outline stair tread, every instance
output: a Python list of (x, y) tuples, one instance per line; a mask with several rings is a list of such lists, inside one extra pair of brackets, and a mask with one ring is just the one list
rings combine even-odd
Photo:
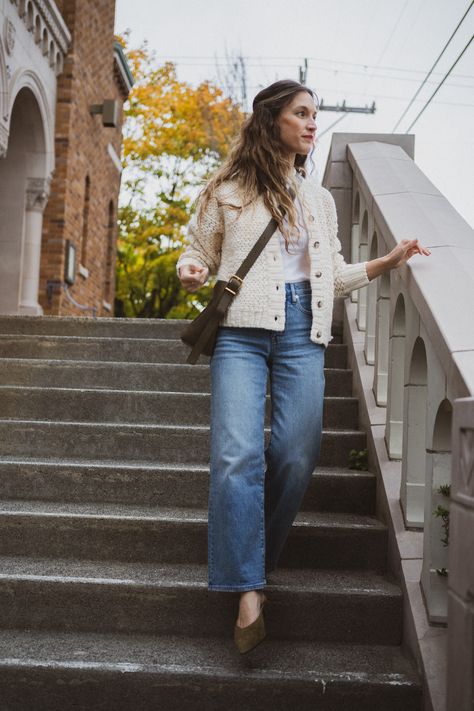
[(176, 368), (189, 370), (191, 373), (197, 370), (209, 370), (209, 363), (199, 363), (193, 364), (179, 363), (142, 362), (116, 361), (110, 360), (104, 361), (93, 359), (94, 360), (79, 359), (34, 358), (18, 357), (15, 356), (11, 357), (0, 356), (0, 365), (5, 365), (13, 362), (23, 364), (30, 366), (38, 366), (43, 365), (58, 368), (62, 366), (72, 367), (93, 366), (101, 366), (109, 368), (112, 366), (123, 367), (142, 367), (151, 369)]
[[(198, 432), (208, 432), (210, 428), (209, 425), (204, 425), (145, 423), (112, 422), (102, 421), (93, 422), (70, 420), (72, 421), (59, 421), (39, 419), (6, 419), (0, 418), (0, 424), (48, 426), (49, 427), (66, 427), (79, 426), (89, 428), (95, 428), (99, 427), (110, 428), (137, 429), (146, 429), (154, 431), (170, 431), (177, 430)], [(339, 435), (349, 434), (354, 435), (366, 434), (363, 430), (359, 430), (348, 428), (324, 428), (321, 433), (333, 433)], [(271, 428), (267, 427), (264, 429), (269, 432)]]
[[(0, 517), (17, 514), (30, 515), (58, 516), (118, 519), (158, 520), (165, 521), (207, 522), (207, 509), (198, 508), (182, 508), (137, 506), (111, 503), (71, 503), (30, 500), (2, 500), (0, 504)], [(301, 527), (310, 526), (317, 526), (337, 528), (364, 528), (386, 530), (386, 525), (374, 516), (362, 514), (300, 511), (297, 516), (294, 525)]]
[(128, 341), (140, 344), (144, 343), (171, 342), (177, 343), (184, 346), (180, 339), (175, 337), (169, 338), (152, 336), (148, 337), (136, 336), (138, 337), (119, 335), (121, 336), (71, 335), (32, 333), (0, 333), (0, 340), (10, 340), (14, 339), (23, 340), (29, 339), (42, 340), (73, 341), (77, 342), (90, 341), (98, 342), (121, 341)]
[[(158, 336), (129, 336), (125, 335), (111, 336), (89, 335), (52, 334), (40, 333), (0, 333), (0, 341), (23, 340), (32, 339), (39, 341), (53, 340), (62, 342), (66, 341), (83, 342), (97, 342), (101, 343), (106, 342), (129, 342), (141, 344), (154, 343), (173, 343), (177, 344), (184, 349), (188, 347), (176, 336), (168, 337)], [(329, 343), (328, 347), (345, 345), (346, 344)]]
[[(44, 386), (32, 385), (0, 384), (0, 391), (38, 391), (48, 393), (54, 391), (73, 393), (91, 393), (95, 395), (113, 394), (122, 395), (145, 396), (145, 397), (161, 395), (172, 396), (179, 398), (195, 398), (210, 397), (210, 392), (206, 391), (166, 390), (162, 389), (153, 391), (136, 389), (130, 390), (119, 388), (113, 388), (99, 389), (91, 387), (58, 386), (52, 385)], [(359, 399), (351, 395), (325, 395), (323, 399), (328, 400), (346, 401), (350, 400), (354, 401)], [(267, 394), (266, 398), (270, 398), (270, 394)]]
[(248, 659), (237, 655), (231, 639), (168, 636), (103, 634), (74, 632), (56, 632), (4, 630), (0, 639), (0, 667), (73, 668), (84, 671), (90, 668), (111, 672), (196, 674), (201, 679), (207, 676), (214, 678), (277, 679), (297, 679), (303, 681), (348, 684), (389, 684), (419, 687), (420, 681), (414, 666), (398, 646), (325, 644), (300, 641), (267, 640), (252, 651), (251, 664)]
[[(91, 360), (85, 359), (77, 359), (26, 357), (10, 356), (12, 357), (0, 356), (0, 366), (11, 364), (12, 362), (27, 367), (39, 367), (44, 366), (50, 368), (58, 368), (65, 367), (69, 369), (74, 368), (101, 367), (108, 370), (113, 367), (115, 369), (145, 368), (149, 370), (180, 369), (183, 373), (187, 372), (192, 373), (209, 371), (209, 363), (197, 363), (197, 364), (157, 362), (149, 361), (105, 360), (95, 359)], [(324, 371), (332, 371), (340, 373), (346, 373), (350, 371), (350, 368), (342, 368), (325, 366)], [(51, 387), (55, 387), (53, 383)], [(150, 339), (154, 341), (157, 339)]]
[[(188, 471), (186, 470), (209, 472), (209, 466), (191, 463), (187, 464), (161, 461), (156, 463), (131, 461), (122, 462), (114, 460), (83, 460), (59, 458), (23, 457), (4, 455), (0, 455), (0, 464), (12, 464), (48, 466), (52, 468), (57, 468), (65, 466), (80, 469), (90, 468), (122, 470), (142, 469), (148, 471)], [(319, 466), (313, 471), (314, 476), (350, 477), (359, 478), (373, 478), (377, 476), (372, 472), (341, 467)]]
[[(208, 587), (208, 564), (174, 563), (173, 564), (109, 561), (105, 565), (103, 561), (17, 556), (0, 556), (0, 581), (25, 580), (32, 580), (104, 584), (122, 584), (133, 586), (204, 588)], [(282, 568), (269, 574), (267, 585), (270, 589), (276, 589), (294, 592), (346, 595), (376, 595), (401, 596), (400, 587), (385, 575), (369, 570), (336, 570), (286, 569)]]

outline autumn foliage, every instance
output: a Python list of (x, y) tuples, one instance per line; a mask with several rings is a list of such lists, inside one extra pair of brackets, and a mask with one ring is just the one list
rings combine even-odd
[(243, 115), (238, 105), (224, 95), (218, 87), (207, 81), (195, 87), (178, 80), (175, 66), (170, 62), (156, 66), (152, 55), (145, 44), (141, 49), (126, 51), (135, 82), (124, 110), (123, 171), (121, 202), (119, 209), (119, 235), (117, 264), (116, 315), (133, 317), (187, 318), (195, 316), (198, 312), (195, 302), (205, 305), (212, 289), (208, 286), (191, 295), (182, 289), (174, 266), (183, 247), (186, 225), (189, 220), (196, 195), (208, 175), (219, 165), (243, 119)]

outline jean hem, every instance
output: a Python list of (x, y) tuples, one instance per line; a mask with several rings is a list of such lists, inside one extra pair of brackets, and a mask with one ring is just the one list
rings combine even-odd
[(266, 581), (255, 583), (254, 584), (234, 585), (221, 585), (209, 584), (208, 589), (212, 591), (242, 592), (249, 591), (257, 589), (261, 589), (266, 586)]

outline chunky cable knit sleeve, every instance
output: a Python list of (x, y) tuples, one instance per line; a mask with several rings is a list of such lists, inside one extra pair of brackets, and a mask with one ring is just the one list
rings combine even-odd
[(216, 198), (211, 198), (205, 210), (201, 224), (198, 224), (196, 212), (188, 224), (185, 249), (179, 258), (176, 267), (178, 273), (181, 266), (191, 264), (208, 267), (210, 275), (216, 274), (219, 267), (223, 234), (223, 221), (221, 209)]
[(337, 236), (338, 228), (337, 213), (334, 198), (326, 188), (324, 191), (326, 199), (325, 201), (331, 245), (334, 270), (334, 296), (348, 296), (352, 291), (367, 285), (370, 281), (368, 278), (366, 270), (366, 262), (347, 264), (341, 252), (342, 246)]

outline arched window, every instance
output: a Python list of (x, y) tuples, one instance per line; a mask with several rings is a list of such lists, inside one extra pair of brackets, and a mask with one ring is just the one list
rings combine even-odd
[(41, 37), (42, 35), (41, 28), (41, 19), (39, 15), (36, 16), (35, 25), (35, 41), (38, 45), (41, 41)]
[(109, 204), (107, 230), (107, 237), (105, 257), (105, 271), (104, 294), (104, 300), (108, 303), (110, 303), (112, 295), (112, 288), (115, 278), (113, 254), (114, 256), (115, 232), (116, 222), (114, 204), (111, 200)]
[(84, 203), (83, 208), (83, 223), (82, 230), (81, 253), (81, 264), (86, 267), (87, 253), (88, 231), (89, 210), (90, 206), (90, 180), (89, 176), (86, 176), (85, 183)]
[(42, 51), (43, 55), (46, 55), (48, 51), (48, 33), (46, 29), (46, 28), (43, 29), (42, 38)]

